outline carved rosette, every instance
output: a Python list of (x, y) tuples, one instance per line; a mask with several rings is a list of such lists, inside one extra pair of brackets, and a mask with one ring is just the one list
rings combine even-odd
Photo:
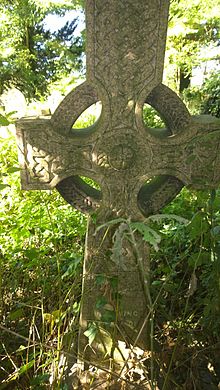
[(98, 167), (111, 170), (120, 172), (123, 171), (131, 170), (134, 165), (136, 164), (137, 160), (138, 147), (134, 136), (131, 130), (123, 129), (120, 129), (121, 134), (118, 134), (118, 130), (114, 131), (110, 131), (110, 135), (106, 134), (99, 140), (95, 146), (94, 151), (94, 162)]

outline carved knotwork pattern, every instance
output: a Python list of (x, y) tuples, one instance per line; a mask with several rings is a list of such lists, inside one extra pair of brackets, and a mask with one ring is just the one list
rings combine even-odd
[[(89, 142), (85, 145), (81, 147), (81, 140), (78, 140), (70, 142), (63, 136), (55, 133), (52, 128), (50, 119), (36, 118), (34, 122), (29, 119), (22, 120), (17, 126), (17, 132), (19, 147), (19, 157), (23, 170), (21, 171), (23, 188), (28, 189), (49, 189), (58, 184), (61, 180), (73, 175), (76, 172), (86, 175), (87, 171), (92, 172), (92, 146)], [(65, 150), (65, 159), (62, 151)]]
[[(143, 2), (123, 1), (114, 2), (110, 1), (95, 0), (95, 50), (96, 56), (95, 77), (99, 79), (105, 85), (107, 90), (111, 90), (113, 94), (117, 89), (118, 95), (125, 90), (138, 94), (150, 77), (151, 79), (155, 73), (156, 63), (157, 47), (156, 43), (158, 39), (158, 10), (160, 6), (160, 0), (156, 1), (150, 5)], [(143, 69), (142, 73), (139, 69)]]
[(43, 150), (36, 148), (32, 149), (31, 145), (27, 144), (26, 162), (29, 167), (30, 180), (36, 178), (34, 179), (38, 179), (43, 182), (48, 184), (52, 181), (55, 176), (53, 172), (52, 171), (52, 165), (55, 159), (54, 157), (49, 154), (48, 156)]
[[(220, 130), (212, 133), (208, 133), (203, 136), (197, 137), (188, 144), (185, 149), (186, 153), (185, 164), (185, 169), (189, 168), (191, 173), (191, 177), (192, 187), (200, 189), (205, 188), (215, 188), (219, 185), (220, 179)], [(217, 124), (216, 130), (220, 127)], [(204, 128), (205, 131), (205, 125)]]
[(111, 127), (115, 127), (120, 122), (132, 127), (134, 126), (134, 115), (135, 103), (140, 92), (143, 89), (154, 79), (157, 68), (157, 61), (159, 34), (160, 16), (158, 10), (161, 4), (161, 0), (156, 0), (150, 5), (145, 2), (117, 1), (118, 2), (108, 1), (96, 0), (94, 10), (95, 10), (94, 21), (95, 25), (94, 36), (94, 78), (100, 81), (102, 85), (109, 94), (109, 101), (111, 112)]
[(148, 96), (146, 102), (154, 107), (158, 111), (168, 127), (169, 131), (168, 135), (177, 134), (183, 131), (183, 129), (188, 129), (191, 125), (192, 119), (186, 107), (174, 92), (164, 85), (160, 83)]

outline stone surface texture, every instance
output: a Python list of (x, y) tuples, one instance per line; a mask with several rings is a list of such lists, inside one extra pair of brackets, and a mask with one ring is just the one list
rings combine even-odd
[[(83, 282), (83, 297), (81, 315), (80, 353), (92, 360), (97, 358), (88, 345), (83, 333), (92, 322), (104, 329), (105, 322), (96, 306), (100, 298), (105, 296), (107, 304), (104, 310), (117, 313), (110, 332), (127, 343), (134, 343), (148, 310), (148, 302), (142, 285), (148, 281), (138, 273), (137, 257), (138, 255), (147, 274), (149, 269), (148, 247), (139, 241), (140, 237), (136, 237), (139, 256), (131, 247), (125, 239), (119, 265), (112, 258), (112, 244), (116, 233), (115, 227), (108, 229), (104, 227), (97, 232), (96, 227), (118, 217), (135, 221), (143, 221), (146, 216), (157, 212), (177, 195), (184, 185), (199, 189), (218, 187), (220, 180), (220, 121), (208, 116), (192, 117), (178, 96), (162, 83), (169, 0), (86, 0), (87, 36), (87, 81), (79, 86), (66, 97), (51, 117), (31, 118), (20, 119), (17, 124), (17, 132), (20, 162), (22, 167), (21, 179), (23, 189), (47, 189), (56, 188), (67, 201), (76, 208), (86, 213), (96, 213), (96, 224), (90, 220), (88, 229)], [(72, 126), (83, 111), (98, 101), (102, 102), (101, 116), (94, 125), (86, 129), (73, 130)], [(146, 102), (157, 110), (166, 125), (162, 130), (147, 128), (143, 121), (143, 107)], [(93, 188), (84, 181), (81, 177), (89, 177), (99, 184), (100, 190)], [(146, 328), (137, 342), (142, 348), (147, 341)], [(111, 281), (117, 279), (117, 300), (113, 297)]]

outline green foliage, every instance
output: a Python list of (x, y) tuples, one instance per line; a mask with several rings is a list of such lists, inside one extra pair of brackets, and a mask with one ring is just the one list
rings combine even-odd
[(164, 123), (161, 118), (160, 116), (155, 109), (150, 106), (146, 104), (145, 103), (143, 110), (143, 120), (145, 124), (147, 127), (156, 128), (161, 128), (165, 127)]
[(190, 110), (194, 114), (210, 114), (217, 117), (220, 117), (220, 73), (218, 72), (216, 73), (212, 73), (204, 82), (201, 88), (189, 88), (184, 91), (184, 98)]
[(88, 341), (89, 345), (93, 345), (92, 344), (96, 337), (98, 332), (97, 325), (95, 323), (91, 323), (88, 328), (84, 333), (87, 338), (88, 336)]
[(1, 114), (0, 115), (0, 126), (7, 126), (11, 123), (10, 122), (7, 118), (7, 117)]
[(66, 11), (74, 8), (73, 4), (66, 7), (63, 3), (61, 5), (49, 2), (43, 4), (36, 0), (16, 0), (12, 2), (6, 1), (0, 4), (1, 20), (0, 46), (1, 50), (0, 59), (0, 94), (7, 88), (14, 86), (21, 90), (28, 99), (34, 98), (38, 99), (47, 93), (49, 84), (73, 72), (73, 69), (78, 69), (81, 65), (81, 61), (80, 57), (83, 49), (83, 42), (81, 37), (75, 37), (74, 34), (77, 24), (76, 19), (66, 23), (64, 27), (52, 33), (45, 27), (44, 22), (47, 15), (52, 14), (64, 15)]
[[(1, 378), (2, 382), (0, 388), (4, 388), (12, 383), (23, 389), (29, 388), (30, 382), (33, 389), (38, 389), (47, 384), (52, 380), (54, 385), (60, 386), (65, 374), (58, 366), (62, 348), (67, 352), (71, 349), (72, 360), (75, 361), (73, 344), (77, 333), (81, 284), (82, 263), (85, 231), (85, 219), (82, 214), (74, 210), (64, 202), (56, 192), (45, 191), (24, 192), (20, 190), (20, 182), (15, 141), (13, 136), (1, 140), (0, 149), (0, 169), (3, 186), (1, 190), (0, 215), (0, 309), (1, 328), (0, 332)], [(7, 329), (15, 332), (13, 339)]]
[(138, 231), (142, 236), (144, 241), (145, 241), (153, 246), (154, 250), (157, 251), (159, 250), (159, 245), (161, 241), (161, 237), (156, 231), (152, 229), (146, 224), (141, 223), (137, 222), (133, 222), (131, 225), (131, 228), (134, 229), (134, 232)]
[(205, 114), (211, 114), (219, 118), (220, 118), (220, 72), (213, 74), (205, 81), (201, 92), (203, 97), (202, 102), (202, 112)]
[(80, 131), (80, 129), (87, 128), (93, 125), (97, 121), (100, 116), (101, 112), (101, 106), (99, 103), (95, 103), (87, 109), (80, 115), (76, 121), (73, 126), (73, 129), (76, 130)]
[[(191, 343), (193, 338), (200, 339), (205, 343), (209, 343), (213, 337), (217, 337), (217, 330), (220, 326), (219, 307), (216, 303), (218, 301), (220, 292), (219, 287), (219, 243), (219, 227), (220, 217), (219, 213), (220, 197), (219, 190), (215, 193), (202, 192), (191, 194), (185, 190), (184, 195), (180, 196), (172, 205), (166, 208), (172, 210), (180, 206), (184, 198), (185, 208), (187, 202), (188, 216), (191, 212), (190, 222), (186, 225), (173, 225), (173, 223), (161, 227), (161, 233), (165, 239), (161, 243), (159, 251), (155, 256), (154, 271), (154, 278), (161, 281), (159, 305), (157, 312), (161, 320), (171, 322), (182, 321), (184, 326), (182, 338), (187, 337), (187, 326), (193, 327), (194, 331), (191, 330)], [(192, 294), (189, 286), (192, 275), (196, 276), (197, 286)], [(183, 322), (192, 315), (190, 322), (187, 325)], [(154, 288), (152, 294), (157, 294), (159, 290)], [(185, 306), (184, 317), (181, 310)], [(184, 213), (183, 207), (180, 212)]]
[(167, 65), (167, 78), (173, 89), (180, 90), (182, 79), (190, 78), (192, 69), (193, 67), (198, 65), (201, 61), (200, 54), (203, 49), (219, 43), (220, 37), (220, 23), (219, 19), (220, 5), (220, 1), (218, 0), (199, 1), (195, 0), (171, 0), (167, 47)]
[[(162, 367), (165, 359), (168, 369), (164, 371), (164, 383), (168, 382), (168, 388), (178, 384), (181, 388), (188, 383), (187, 388), (195, 381), (197, 388), (203, 388), (205, 379), (200, 372), (200, 365), (203, 365), (204, 373), (211, 389), (212, 384), (219, 382), (219, 355), (216, 347), (219, 342), (220, 310), (220, 289), (219, 285), (220, 275), (220, 234), (219, 221), (220, 191), (208, 191), (190, 192), (184, 189), (174, 202), (165, 208), (165, 212), (170, 214), (174, 213), (188, 219), (188, 223), (180, 224), (171, 219), (164, 222), (157, 220), (157, 224), (152, 220), (151, 228), (156, 230), (162, 237), (158, 251), (151, 254), (151, 294), (155, 317), (154, 338), (156, 345), (156, 359)], [(208, 367), (208, 363), (215, 365), (211, 375)]]

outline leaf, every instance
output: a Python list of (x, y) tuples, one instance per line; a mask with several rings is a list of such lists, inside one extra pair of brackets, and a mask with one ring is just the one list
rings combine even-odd
[(150, 244), (154, 247), (155, 251), (157, 251), (159, 250), (159, 246), (158, 245), (161, 241), (161, 236), (154, 230), (144, 223), (138, 222), (133, 222), (135, 223), (131, 223), (131, 227), (136, 231), (138, 231), (142, 234), (143, 238), (146, 242)]
[(121, 223), (117, 229), (116, 230), (113, 236), (113, 245), (111, 251), (112, 251), (111, 260), (119, 267), (124, 271), (128, 270), (127, 269), (127, 267), (125, 263), (125, 259), (123, 255), (123, 243), (125, 236), (128, 232), (128, 227), (127, 223)]
[(52, 312), (53, 319), (57, 322), (61, 319), (62, 313), (60, 310), (56, 310)]
[(210, 262), (210, 253), (208, 252), (203, 251), (201, 252), (197, 252), (192, 254), (189, 259), (188, 262), (189, 266), (190, 266), (195, 269), (196, 269), (202, 265), (202, 264), (206, 264)]
[(35, 360), (31, 360), (31, 361), (21, 367), (20, 367), (19, 371), (19, 375), (23, 374), (31, 368), (35, 364)]
[(44, 313), (43, 316), (45, 321), (53, 326), (55, 324), (53, 323), (58, 323), (61, 319), (62, 321), (62, 315), (65, 314), (60, 311), (60, 310), (56, 310), (51, 313)]
[(95, 226), (97, 222), (97, 212), (96, 214), (95, 212), (91, 214), (90, 217), (92, 220)]
[(113, 291), (117, 291), (118, 289), (118, 284), (119, 280), (117, 274), (116, 276), (112, 276), (109, 280), (111, 287)]
[(62, 279), (64, 279), (68, 277), (72, 277), (74, 275), (79, 264), (81, 264), (82, 260), (82, 258), (81, 257), (77, 257), (73, 259), (71, 259), (71, 262), (64, 274), (62, 275)]
[(103, 308), (107, 303), (108, 302), (106, 298), (107, 297), (102, 296), (98, 298), (96, 302), (96, 308), (99, 309)]
[(18, 349), (17, 348), (16, 352), (21, 352), (27, 349), (27, 347), (23, 345), (20, 345)]
[(106, 310), (102, 313), (101, 320), (104, 322), (108, 323), (115, 322), (116, 318), (116, 314), (114, 310)]
[(33, 260), (39, 257), (39, 251), (38, 251), (34, 248), (30, 248), (32, 249), (28, 249), (24, 251), (24, 252), (26, 256), (29, 260)]
[(101, 274), (100, 275), (96, 275), (96, 277), (95, 282), (97, 286), (103, 285), (106, 281), (106, 276)]
[(16, 110), (8, 112), (7, 113), (7, 117), (11, 117), (13, 115), (18, 113), (18, 111)]
[(30, 381), (30, 383), (33, 387), (33, 385), (37, 386), (35, 385), (41, 385), (41, 384), (49, 381), (50, 375), (51, 374), (46, 373), (44, 374), (42, 374), (38, 375)]
[(191, 240), (192, 239), (194, 239), (198, 237), (201, 237), (201, 235), (207, 232), (210, 228), (209, 224), (206, 218), (206, 214), (203, 212), (200, 212), (196, 213), (190, 222), (187, 226), (187, 231), (189, 232)]
[(90, 324), (88, 328), (84, 333), (84, 335), (88, 338), (88, 342), (90, 346), (91, 345), (95, 339), (97, 335), (98, 331), (98, 329), (96, 325), (97, 324), (91, 323), (93, 324)]
[(1, 114), (0, 115), (0, 126), (7, 126), (11, 123), (10, 122), (6, 117)]
[(24, 317), (24, 313), (22, 308), (20, 308), (14, 311), (10, 312), (9, 316), (8, 316), (11, 321), (13, 321), (19, 318), (23, 318)]
[(0, 190), (2, 190), (8, 187), (11, 187), (9, 185), (0, 183)]
[(153, 287), (154, 286), (161, 286), (162, 283), (163, 285), (164, 281), (158, 280), (156, 280), (151, 283)]
[(103, 227), (107, 227), (111, 226), (124, 222), (126, 222), (126, 220), (122, 218), (118, 218), (113, 220), (112, 220), (108, 222), (97, 227), (96, 232), (100, 231)]
[(45, 313), (43, 314), (44, 320), (48, 323), (52, 323), (53, 321), (53, 315), (50, 313)]
[(212, 236), (216, 238), (220, 238), (220, 226), (219, 225), (214, 227), (211, 229)]
[(79, 313), (80, 309), (80, 302), (74, 302), (73, 307), (72, 305), (72, 309), (71, 307), (73, 313)]
[(7, 169), (7, 172), (10, 173), (14, 173), (20, 171), (20, 168), (18, 167), (11, 167)]
[(208, 203), (210, 207), (213, 207), (216, 197), (216, 190), (214, 189), (212, 190), (211, 190), (210, 194), (210, 198)]

